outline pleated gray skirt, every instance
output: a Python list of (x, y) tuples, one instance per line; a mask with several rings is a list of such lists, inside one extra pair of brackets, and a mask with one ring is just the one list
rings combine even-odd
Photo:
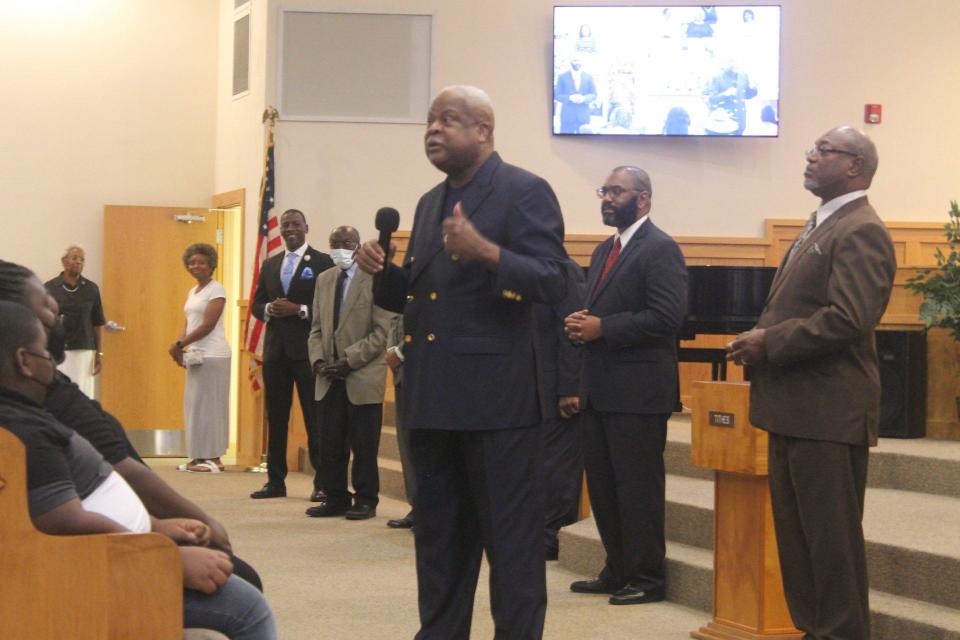
[(207, 356), (202, 365), (187, 367), (184, 397), (184, 408), (187, 455), (192, 459), (211, 459), (219, 457), (226, 452), (229, 442), (229, 393), (231, 357), (211, 357)]

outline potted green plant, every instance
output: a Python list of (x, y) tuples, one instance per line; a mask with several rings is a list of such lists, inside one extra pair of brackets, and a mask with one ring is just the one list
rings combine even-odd
[[(950, 220), (944, 227), (948, 248), (947, 254), (938, 247), (935, 254), (937, 267), (920, 269), (917, 274), (907, 280), (906, 286), (915, 293), (923, 296), (923, 301), (920, 307), (920, 317), (927, 329), (934, 327), (945, 328), (951, 330), (953, 338), (960, 343), (960, 209), (956, 200), (952, 202), (948, 213)], [(956, 396), (957, 411), (960, 418), (960, 396)]]

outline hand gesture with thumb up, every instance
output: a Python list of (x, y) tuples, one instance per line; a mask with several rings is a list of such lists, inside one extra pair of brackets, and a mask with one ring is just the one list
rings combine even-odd
[(495, 269), (499, 261), (500, 250), (498, 246), (479, 233), (471, 222), (464, 214), (462, 205), (459, 201), (454, 207), (452, 215), (445, 219), (442, 226), (442, 237), (445, 250), (454, 260), (482, 260), (490, 269)]

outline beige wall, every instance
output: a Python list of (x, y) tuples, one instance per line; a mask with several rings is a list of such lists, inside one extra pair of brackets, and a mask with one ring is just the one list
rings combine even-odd
[[(284, 7), (418, 11), (435, 14), (434, 87), (466, 81), (487, 88), (497, 105), (497, 146), (506, 159), (545, 176), (558, 192), (571, 233), (603, 232), (592, 191), (613, 165), (636, 162), (650, 171), (655, 183), (655, 218), (674, 234), (758, 236), (765, 216), (804, 216), (816, 203), (801, 187), (802, 153), (819, 133), (836, 123), (861, 121), (864, 102), (883, 102), (885, 123), (870, 130), (880, 146), (881, 165), (872, 197), (885, 219), (942, 219), (949, 198), (960, 197), (960, 129), (952, 121), (960, 93), (960, 58), (950, 49), (960, 17), (957, 0), (929, 0), (911, 5), (900, 0), (783, 0), (782, 135), (776, 140), (555, 138), (549, 134), (552, 0), (350, 0), (286, 0)], [(6, 198), (0, 256), (29, 264), (46, 276), (56, 271), (61, 246), (76, 240), (90, 248), (89, 276), (99, 278), (102, 207), (103, 203), (205, 205), (212, 193), (247, 188), (247, 274), (251, 260), (264, 135), (259, 116), (265, 105), (275, 103), (277, 15), (280, 0), (252, 0), (251, 90), (244, 98), (229, 97), (233, 0), (46, 0), (6, 0), (0, 4), (0, 81), (6, 89), (0, 108), (5, 131), (0, 180)], [(422, 126), (279, 122), (277, 128), (278, 208), (300, 207), (312, 221), (311, 241), (322, 248), (333, 225), (351, 221), (369, 238), (377, 207), (397, 206), (407, 228), (418, 196), (442, 177), (422, 157)]]
[[(263, 163), (264, 128), (260, 121), (265, 104), (265, 88), (267, 15), (266, 0), (253, 0), (247, 10), (234, 11), (234, 0), (216, 0), (220, 6), (218, 58), (216, 140), (216, 163), (213, 192), (220, 193), (246, 187), (246, 235), (248, 239), (247, 264), (252, 265), (256, 226), (256, 217), (259, 204), (259, 187)], [(250, 11), (250, 67), (249, 92), (236, 97), (231, 96), (232, 88), (233, 23), (236, 17)]]
[[(435, 14), (435, 89), (451, 83), (472, 83), (488, 89), (497, 107), (497, 146), (506, 160), (538, 172), (552, 183), (563, 206), (569, 232), (603, 232), (593, 191), (613, 165), (635, 162), (651, 171), (655, 186), (654, 216), (663, 227), (678, 235), (760, 236), (764, 217), (804, 217), (817, 202), (802, 189), (803, 152), (821, 132), (837, 123), (862, 123), (863, 104), (876, 101), (884, 105), (884, 124), (868, 128), (880, 147), (881, 167), (871, 196), (885, 219), (942, 219), (949, 199), (960, 196), (960, 128), (951, 121), (960, 93), (960, 58), (949, 48), (960, 20), (960, 4), (954, 0), (932, 0), (911, 4), (896, 0), (783, 0), (782, 91), (782, 131), (780, 139), (568, 139), (549, 135), (552, 0), (418, 0), (352, 0), (350, 9), (423, 11)], [(278, 122), (278, 208), (301, 207), (311, 216), (313, 244), (323, 246), (330, 227), (351, 221), (369, 238), (375, 210), (387, 204), (400, 209), (403, 229), (409, 227), (417, 197), (442, 177), (423, 158), (420, 125)], [(254, 8), (270, 12), (268, 26), (256, 35), (268, 39), (264, 103), (276, 103), (276, 32), (280, 2), (260, 0)], [(344, 9), (342, 0), (289, 0), (283, 7)], [(254, 193), (259, 180), (258, 170), (245, 185)]]
[(0, 111), (4, 139), (0, 156), (0, 191), (4, 198), (0, 257), (30, 265), (42, 278), (57, 274), (60, 254), (68, 243), (78, 242), (88, 249), (87, 275), (100, 281), (103, 204), (206, 205), (211, 194), (215, 158), (217, 5), (210, 0), (43, 0), (3, 0), (0, 4), (0, 81), (3, 90)]

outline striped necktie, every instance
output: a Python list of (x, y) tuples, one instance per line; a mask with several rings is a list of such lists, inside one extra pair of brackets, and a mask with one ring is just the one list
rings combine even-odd
[(816, 227), (816, 211), (811, 216), (791, 247), (784, 265), (788, 264), (799, 250), (808, 237)]

